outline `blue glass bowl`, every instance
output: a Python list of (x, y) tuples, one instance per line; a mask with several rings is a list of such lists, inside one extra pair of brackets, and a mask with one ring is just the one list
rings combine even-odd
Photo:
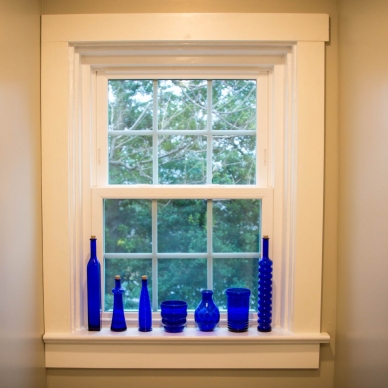
[(249, 325), (249, 315), (250, 297), (251, 291), (246, 288), (230, 288), (226, 290), (227, 300), (227, 322), (229, 331), (236, 332), (247, 332)]
[(173, 333), (178, 333), (183, 331), (186, 324), (187, 310), (187, 304), (185, 301), (173, 300), (168, 301), (161, 302), (161, 311), (162, 323), (166, 332)]

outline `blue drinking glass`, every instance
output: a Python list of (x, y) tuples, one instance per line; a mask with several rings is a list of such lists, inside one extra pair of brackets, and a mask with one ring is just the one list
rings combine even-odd
[(163, 301), (161, 304), (161, 309), (162, 323), (166, 332), (173, 333), (178, 333), (183, 331), (186, 324), (187, 310), (187, 304), (185, 301), (173, 300), (168, 301)]
[(230, 288), (226, 290), (227, 300), (227, 322), (229, 331), (234, 332), (247, 332), (249, 325), (249, 317), (250, 297), (251, 291), (246, 288)]

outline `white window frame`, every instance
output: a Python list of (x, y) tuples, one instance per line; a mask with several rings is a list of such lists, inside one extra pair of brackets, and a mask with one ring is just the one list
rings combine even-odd
[[(96, 147), (98, 158), (90, 167), (93, 183), (96, 187), (91, 188), (92, 196), (92, 230), (83, 231), (86, 239), (88, 233), (102, 238), (103, 224), (103, 200), (108, 198), (147, 199), (155, 200), (162, 199), (262, 199), (261, 210), (263, 215), (261, 219), (262, 235), (273, 236), (273, 188), (268, 186), (269, 179), (267, 158), (268, 150), (267, 137), (273, 135), (268, 133), (269, 99), (269, 79), (273, 72), (272, 70), (260, 68), (248, 71), (241, 66), (246, 58), (235, 53), (235, 63), (231, 70), (223, 69), (214, 63), (199, 67), (191, 67), (189, 72), (181, 66), (181, 55), (167, 58), (169, 65), (175, 67), (169, 72), (164, 68), (162, 73), (147, 73), (144, 69), (136, 73), (128, 67), (120, 68), (120, 74), (112, 70), (102, 70), (100, 61), (96, 76), (91, 75), (91, 82), (96, 84)], [(256, 152), (256, 183), (252, 185), (240, 185), (236, 186), (204, 184), (198, 185), (173, 185), (163, 186), (155, 184), (145, 185), (108, 185), (108, 136), (107, 97), (108, 83), (109, 79), (153, 79), (181, 79), (255, 79), (257, 87), (256, 103), (257, 120), (256, 131), (250, 131), (250, 135), (254, 132), (257, 143)], [(156, 253), (146, 255), (153, 258), (153, 295), (153, 311), (157, 310), (157, 291), (158, 279), (155, 270)], [(157, 71), (161, 61), (160, 53), (156, 53), (156, 58), (148, 60), (148, 70)], [(132, 326), (137, 326), (137, 312), (125, 312), (127, 323)], [(102, 303), (103, 310), (102, 317), (104, 326), (109, 326), (113, 314), (104, 311), (104, 297)], [(212, 260), (208, 260), (207, 264), (208, 280), (208, 288), (212, 289)], [(258, 257), (258, 252), (248, 252), (244, 254), (229, 254), (229, 257)], [(207, 253), (200, 255), (226, 257), (228, 254), (212, 254), (211, 239), (209, 239)], [(84, 308), (82, 322), (77, 322), (76, 327), (87, 327), (87, 312)], [(279, 325), (280, 319), (279, 309), (273, 309), (273, 323)], [(160, 313), (153, 313), (154, 328), (160, 326)], [(252, 312), (250, 318), (251, 326), (257, 326), (257, 314)], [(281, 306), (280, 292), (274, 295), (274, 306)], [(194, 327), (193, 312), (188, 313), (188, 326)], [(104, 254), (102, 242), (98, 247), (97, 252), (102, 261)], [(226, 327), (226, 312), (221, 312), (221, 325)], [(175, 257), (184, 258), (190, 256), (183, 253), (168, 255), (169, 258)], [(89, 88), (85, 85), (83, 93), (85, 100), (91, 99), (88, 95)], [(208, 150), (207, 164), (211, 166), (211, 151)], [(275, 271), (279, 277), (273, 280), (280, 284), (281, 271)], [(83, 207), (90, 207), (89, 199), (85, 197)], [(198, 131), (194, 135), (209, 133), (209, 129)], [(112, 56), (106, 59), (109, 63), (120, 58)], [(208, 217), (208, 230), (211, 230), (212, 220)], [(219, 54), (213, 49), (211, 53), (212, 58)], [(89, 158), (83, 158), (83, 164), (89, 164)], [(100, 286), (105, 289), (104, 275)], [(165, 50), (155, 48), (154, 50), (165, 54)], [(83, 292), (84, 306), (86, 302), (86, 293)], [(282, 263), (278, 261), (274, 263), (278, 268)], [(88, 66), (94, 59), (87, 58)], [(125, 254), (116, 254), (115, 257), (124, 257)], [(155, 128), (152, 132), (148, 129), (147, 134), (155, 133)], [(148, 48), (144, 47), (142, 51), (146, 53)], [(207, 173), (207, 181), (212, 178)], [(172, 133), (164, 130), (159, 133)], [(137, 130), (132, 134), (140, 134)], [(84, 156), (89, 152), (85, 149)], [(155, 234), (152, 240), (157, 240)], [(233, 135), (240, 135), (235, 131)], [(211, 70), (211, 74), (205, 72)], [(177, 135), (177, 131), (172, 132)]]
[[(324, 112), (324, 42), (328, 40), (328, 15), (267, 14), (131, 14), (127, 15), (51, 15), (42, 17), (42, 143), (43, 179), (43, 250), (44, 270), (46, 366), (76, 368), (188, 368), (281, 368), (319, 368), (319, 346), (329, 341), (329, 335), (320, 332), (323, 212)], [(95, 111), (88, 109), (95, 93), (91, 75), (98, 64), (98, 59), (91, 65), (81, 58), (97, 46), (121, 53), (128, 45), (140, 43), (143, 47), (162, 44), (180, 48), (184, 45), (240, 47), (260, 46), (273, 73), (268, 124), (274, 135), (268, 139), (268, 163), (273, 173), (268, 175), (268, 186), (274, 186), (273, 203), (282, 205), (273, 207), (273, 230), (274, 242), (272, 256), (281, 263), (281, 278), (274, 283), (275, 291), (280, 294), (279, 323), (270, 334), (259, 333), (253, 327), (245, 334), (229, 333), (225, 328), (209, 334), (189, 328), (179, 335), (168, 334), (157, 328), (150, 333), (138, 333), (135, 327), (123, 333), (111, 333), (108, 328), (93, 334), (82, 329), (84, 270), (87, 261), (88, 243), (84, 235), (91, 230), (91, 208), (83, 206), (94, 183), (85, 178), (93, 175), (90, 170), (92, 163), (82, 163), (83, 158), (95, 159), (99, 157), (86, 129), (95, 130)], [(169, 196), (168, 188), (149, 189), (149, 196)], [(280, 151), (284, 159), (283, 163), (274, 163), (272, 157)], [(91, 93), (80, 93), (86, 88)], [(195, 195), (200, 198), (200, 187)]]

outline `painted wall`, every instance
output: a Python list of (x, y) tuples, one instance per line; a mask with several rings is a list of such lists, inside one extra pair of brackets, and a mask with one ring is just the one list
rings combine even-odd
[(49, 388), (70, 387), (75, 388), (89, 386), (106, 388), (106, 384), (136, 385), (140, 387), (147, 387), (153, 384), (163, 387), (179, 386), (192, 387), (211, 383), (213, 387), (233, 387), (240, 385), (247, 388), (261, 385), (268, 387), (328, 388), (333, 386), (334, 364), (336, 286), (337, 246), (337, 194), (338, 175), (337, 153), (338, 149), (337, 134), (337, 118), (338, 91), (337, 78), (338, 44), (337, 0), (238, 0), (146, 0), (138, 1), (116, 0), (43, 0), (43, 14), (112, 13), (161, 12), (262, 12), (325, 13), (331, 16), (331, 39), (326, 49), (326, 117), (325, 208), (322, 317), (322, 331), (328, 332), (332, 337), (331, 345), (322, 346), (320, 370), (308, 371), (289, 370), (285, 371), (195, 371), (191, 370), (181, 371), (155, 371), (61, 370), (48, 370), (47, 375)]
[(387, 203), (388, 193), (388, 52), (387, 48), (388, 34), (388, 2), (384, 0), (341, 0), (339, 11), (340, 18), (339, 99), (339, 228), (338, 274), (338, 349), (335, 367), (335, 387), (341, 388), (388, 387), (388, 310), (386, 303), (388, 296), (388, 207)]
[(44, 347), (41, 338), (43, 331), (42, 256), (41, 215), (40, 113), (40, 15), (41, 9), (39, 0), (0, 0), (0, 129), (1, 133), (0, 152), (0, 180), (2, 184), (0, 192), (0, 284), (4, 292), (0, 300), (0, 387), (5, 388), (44, 388), (46, 384), (46, 375), (44, 367)]

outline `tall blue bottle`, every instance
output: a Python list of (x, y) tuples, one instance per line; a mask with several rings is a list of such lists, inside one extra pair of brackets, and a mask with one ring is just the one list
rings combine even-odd
[(101, 273), (100, 264), (97, 258), (96, 251), (96, 237), (91, 235), (90, 244), (90, 257), (89, 261), (87, 265), (87, 288), (88, 310), (88, 331), (101, 331)]
[(257, 329), (261, 332), (270, 332), (272, 329), (271, 325), (272, 321), (272, 273), (273, 269), (272, 267), (273, 263), (268, 256), (269, 246), (269, 240), (268, 236), (263, 236), (262, 243), (262, 258), (259, 260), (258, 269), (258, 325)]
[(114, 299), (113, 312), (111, 326), (111, 330), (116, 332), (125, 331), (127, 327), (125, 319), (123, 303), (123, 297), (124, 289), (121, 288), (121, 279), (119, 275), (115, 275), (115, 288), (112, 289), (112, 293), (114, 294)]
[(147, 276), (143, 274), (142, 279), (142, 286), (141, 290), (139, 303), (138, 322), (138, 330), (142, 332), (148, 332), (152, 330), (152, 319), (151, 306), (149, 294), (148, 289), (148, 283)]

